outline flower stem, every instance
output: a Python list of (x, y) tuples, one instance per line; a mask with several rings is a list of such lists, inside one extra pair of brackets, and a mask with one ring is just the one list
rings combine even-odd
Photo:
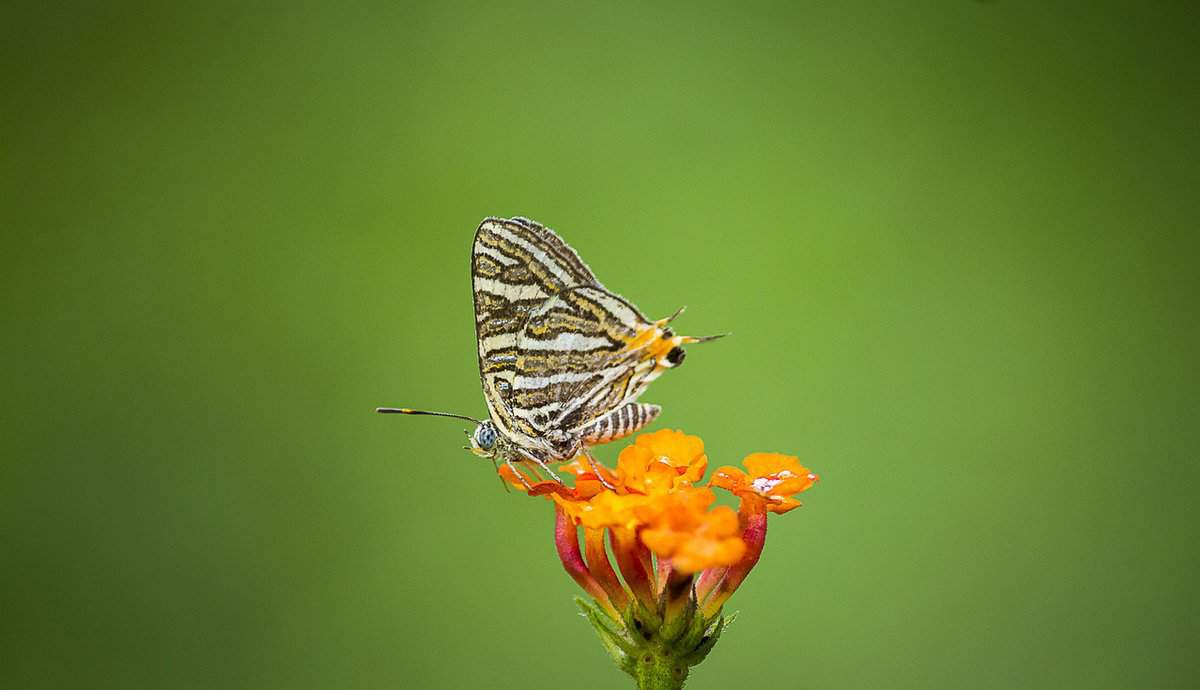
[(673, 654), (671, 650), (659, 645), (642, 649), (641, 655), (635, 662), (633, 674), (638, 690), (682, 690), (688, 674), (688, 666), (684, 661)]

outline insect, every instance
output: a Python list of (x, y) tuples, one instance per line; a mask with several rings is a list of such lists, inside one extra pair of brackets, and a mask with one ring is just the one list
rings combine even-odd
[(636, 402), (649, 384), (667, 370), (684, 362), (684, 344), (708, 341), (722, 336), (693, 337), (676, 335), (667, 325), (684, 310), (652, 323), (632, 303), (605, 288), (573, 249), (549, 228), (523, 217), (504, 219), (489, 217), (482, 221), (475, 234), (471, 265), (479, 370), (489, 418), (481, 420), (464, 415), (399, 408), (378, 408), (377, 412), (453, 417), (477, 423), (466, 448), (480, 456), (507, 463), (523, 482), (527, 481), (515, 465), (532, 463), (556, 481), (561, 481), (548, 465), (582, 455), (591, 461), (589, 447), (629, 436), (654, 420), (661, 411), (660, 406)]

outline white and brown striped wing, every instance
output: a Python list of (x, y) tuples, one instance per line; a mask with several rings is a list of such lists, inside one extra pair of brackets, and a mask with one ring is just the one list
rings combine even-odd
[(602, 288), (590, 270), (570, 247), (552, 231), (537, 223), (523, 218), (504, 219), (488, 218), (481, 223), (475, 235), (472, 258), (472, 272), (476, 329), (481, 380), (491, 419), (508, 436), (534, 436), (529, 425), (514, 423), (511, 400), (519, 353), (518, 340), (531, 314), (564, 290), (582, 286)]
[[(517, 364), (511, 400), (514, 422), (526, 435), (537, 436), (555, 428), (592, 436), (596, 423), (637, 399), (649, 384), (664, 368), (661, 360), (674, 345), (668, 331), (647, 320), (634, 305), (600, 287), (587, 286), (565, 290), (532, 313), (517, 341)], [(616, 438), (617, 426), (632, 428), (633, 418), (626, 420), (614, 416), (608, 431), (594, 434), (595, 438)], [(653, 416), (646, 414), (644, 423), (648, 423)]]

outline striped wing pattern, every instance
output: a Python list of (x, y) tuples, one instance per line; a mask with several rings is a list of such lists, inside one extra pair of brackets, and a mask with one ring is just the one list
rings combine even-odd
[(567, 290), (549, 300), (530, 317), (518, 340), (517, 376), (514, 380), (514, 410), (521, 423), (526, 423), (539, 435), (554, 429), (576, 430), (593, 422), (637, 397), (656, 375), (656, 360), (640, 343), (650, 344), (654, 338), (644, 336), (658, 329), (627, 301), (600, 288), (583, 287)]
[(577, 286), (600, 286), (593, 274), (572, 249), (548, 228), (523, 218), (504, 219), (488, 218), (481, 223), (475, 235), (472, 257), (472, 274), (479, 363), (483, 390), (491, 419), (505, 436), (528, 435), (515, 428), (510, 402), (517, 365), (517, 341), (531, 313), (564, 289)]
[(667, 355), (683, 341), (660, 322), (649, 322), (633, 304), (605, 289), (578, 256), (561, 238), (544, 226), (520, 217), (508, 220), (488, 218), (480, 226), (475, 237), (472, 272), (481, 380), (491, 419), (503, 433), (518, 446), (547, 460), (566, 460), (574, 451), (566, 440), (574, 438), (590, 444), (622, 438), (648, 423), (658, 414), (659, 407), (633, 403), (652, 380), (679, 361)]

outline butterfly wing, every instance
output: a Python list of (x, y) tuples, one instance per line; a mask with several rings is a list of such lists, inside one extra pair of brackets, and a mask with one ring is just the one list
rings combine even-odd
[(550, 229), (524, 218), (503, 219), (487, 218), (480, 224), (475, 236), (472, 255), (472, 274), (475, 319), (481, 382), (490, 417), (502, 433), (522, 445), (528, 445), (535, 430), (514, 418), (511, 401), (519, 351), (518, 341), (531, 314), (560, 293), (573, 287), (588, 286), (602, 288), (590, 270), (570, 247)]
[(531, 313), (517, 340), (516, 374), (512, 382), (511, 410), (514, 424), (531, 436), (538, 437), (552, 428), (577, 432), (639, 397), (651, 382), (674, 363), (667, 361), (666, 354), (677, 345), (679, 338), (660, 324), (648, 321), (632, 303), (598, 286), (583, 286), (564, 290)]

